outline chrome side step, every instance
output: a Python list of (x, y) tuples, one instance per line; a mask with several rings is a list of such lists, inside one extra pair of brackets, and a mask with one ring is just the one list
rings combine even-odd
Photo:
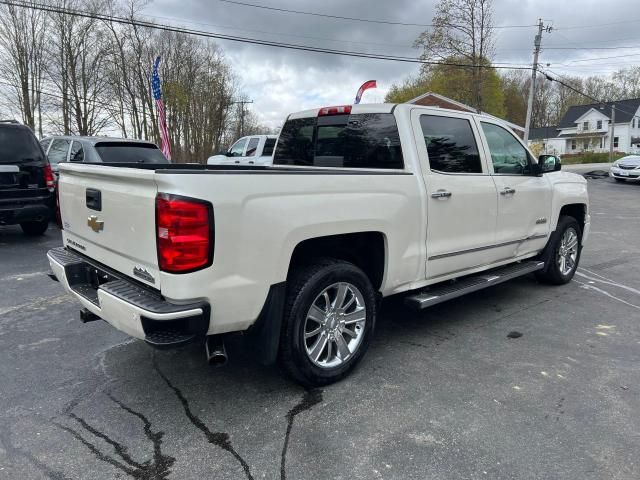
[(540, 270), (544, 268), (544, 262), (538, 261), (525, 261), (522, 262), (464, 277), (453, 282), (445, 282), (428, 287), (428, 289), (405, 298), (405, 304), (410, 307), (417, 309), (423, 309), (439, 303), (447, 301), (475, 291), (483, 289)]

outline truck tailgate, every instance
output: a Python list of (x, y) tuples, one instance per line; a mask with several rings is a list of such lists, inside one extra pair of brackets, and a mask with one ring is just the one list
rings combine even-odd
[(123, 274), (159, 289), (160, 285), (155, 233), (155, 202), (157, 190), (153, 170), (148, 170), (102, 166), (65, 164), (60, 166), (59, 192), (63, 226), (63, 239), (66, 246)]

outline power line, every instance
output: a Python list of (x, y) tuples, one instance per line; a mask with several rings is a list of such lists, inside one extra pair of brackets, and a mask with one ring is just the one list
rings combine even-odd
[[(218, 0), (222, 2), (241, 6), (295, 14), (328, 18), (360, 22), (404, 26), (429, 27), (439, 27), (440, 25), (413, 23), (397, 22), (385, 20), (369, 19), (355, 17), (351, 17), (335, 15), (304, 11), (295, 10), (242, 2), (234, 0)], [(492, 28), (527, 28), (534, 27), (537, 25), (508, 25), (504, 26), (495, 26)], [(442, 26), (457, 27), (461, 27), (461, 25), (449, 24), (445, 24)]]
[(453, 62), (426, 61), (415, 57), (409, 57), (325, 48), (246, 37), (235, 36), (156, 23), (111, 15), (102, 14), (75, 9), (65, 8), (42, 4), (0, 0), (0, 4), (61, 14), (141, 27), (175, 33), (180, 33), (197, 36), (272, 47), (352, 57), (439, 66), (437, 65), (465, 68), (485, 68), (521, 70), (530, 70), (532, 67), (519, 65), (509, 66), (474, 64), (468, 64)]
[(605, 47), (545, 47), (544, 50), (606, 50), (629, 49), (640, 49), (640, 45), (636, 45), (634, 46), (627, 46)]
[(615, 105), (615, 109), (620, 112), (633, 116), (631, 117), (640, 118), (635, 112), (631, 112), (622, 108), (617, 105), (621, 100), (617, 100), (605, 101), (601, 99), (598, 99), (560, 80), (549, 75), (549, 72), (562, 78), (563, 76), (554, 72), (550, 70), (547, 72), (539, 70), (544, 74), (546, 79), (550, 81), (558, 83), (580, 95), (584, 96), (584, 97), (594, 101), (594, 103), (601, 104), (607, 104), (607, 103)]
[(629, 20), (606, 23), (603, 23), (587, 25), (577, 25), (562, 27), (556, 27), (557, 29), (562, 30), (584, 29), (587, 28), (597, 28), (607, 26), (623, 24), (630, 23), (636, 23), (640, 22), (640, 19), (633, 20)]

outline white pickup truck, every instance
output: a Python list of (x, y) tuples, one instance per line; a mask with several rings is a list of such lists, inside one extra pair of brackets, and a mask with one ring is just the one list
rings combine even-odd
[(420, 309), (533, 272), (543, 281), (561, 285), (573, 279), (590, 226), (587, 186), (582, 176), (560, 171), (559, 159), (550, 155), (535, 159), (521, 140), (495, 118), (437, 108), (409, 105), (371, 104), (314, 109), (290, 115), (281, 131), (272, 167), (245, 166), (61, 164), (60, 189), (64, 247), (50, 250), (48, 256), (54, 275), (83, 306), (81, 317), (86, 321), (100, 318), (126, 333), (161, 349), (203, 340), (210, 363), (225, 361), (224, 336), (240, 331), (265, 364), (278, 361), (294, 379), (306, 385), (323, 385), (344, 377), (363, 356), (372, 339), (380, 298), (402, 293), (408, 306)]
[(212, 165), (271, 165), (272, 161), (274, 148), (277, 140), (277, 135), (254, 135), (240, 138), (224, 153), (212, 156), (207, 159), (207, 164)]

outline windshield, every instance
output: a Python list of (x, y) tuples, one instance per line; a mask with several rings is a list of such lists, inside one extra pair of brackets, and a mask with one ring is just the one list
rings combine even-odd
[(43, 160), (43, 152), (34, 134), (26, 128), (22, 127), (11, 127), (0, 128), (0, 164), (17, 164), (29, 160)]
[(95, 144), (96, 150), (104, 163), (152, 163), (165, 164), (170, 163), (164, 156), (160, 150), (153, 144), (125, 142), (105, 142)]

